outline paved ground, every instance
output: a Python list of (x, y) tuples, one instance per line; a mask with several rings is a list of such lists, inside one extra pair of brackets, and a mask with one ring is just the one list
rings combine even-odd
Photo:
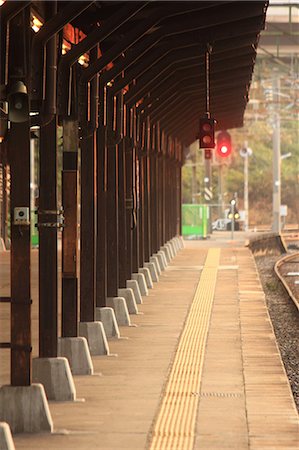
[[(193, 450), (204, 449), (218, 450), (230, 449), (275, 450), (299, 449), (298, 418), (270, 324), (254, 262), (248, 250), (244, 248), (244, 233), (235, 233), (233, 242), (229, 233), (214, 233), (211, 240), (186, 242), (186, 248), (176, 256), (139, 308), (141, 314), (130, 317), (136, 327), (121, 327), (122, 339), (109, 341), (111, 353), (118, 356), (93, 357), (95, 376), (74, 377), (77, 390), (77, 397), (85, 400), (72, 403), (49, 403), (55, 429), (54, 434), (18, 435), (14, 437), (16, 449), (37, 450), (49, 449), (96, 450), (140, 450), (149, 448), (152, 428), (159, 411), (163, 394), (181, 336), (209, 248), (220, 247), (221, 251), (209, 331), (206, 344), (200, 389), (198, 393), (198, 409)], [(37, 352), (37, 287), (36, 254), (33, 254), (33, 354)], [(0, 253), (0, 295), (9, 295), (8, 254)], [(9, 310), (8, 305), (0, 305), (0, 341), (9, 340), (8, 322)], [(9, 381), (9, 351), (0, 350), (0, 385)]]

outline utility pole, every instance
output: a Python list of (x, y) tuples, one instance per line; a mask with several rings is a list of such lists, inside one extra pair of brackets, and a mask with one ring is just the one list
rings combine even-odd
[(223, 165), (220, 161), (218, 164), (218, 217), (223, 219), (224, 215), (225, 206), (224, 201), (224, 192), (223, 173)]
[(273, 117), (273, 218), (272, 231), (279, 233), (281, 232), (280, 204), (281, 206), (281, 161), (280, 138), (280, 124), (279, 101), (280, 81), (277, 75), (273, 80), (273, 98), (275, 106)]
[(196, 175), (197, 169), (197, 164), (196, 166), (197, 159), (196, 150), (194, 145), (192, 156), (192, 202), (193, 204), (197, 203), (197, 199), (196, 195), (198, 191), (197, 184), (197, 173)]
[(245, 140), (244, 145), (244, 146), (239, 152), (242, 158), (244, 158), (244, 210), (245, 214), (244, 223), (244, 230), (248, 232), (249, 224), (249, 215), (248, 184), (248, 176), (249, 158), (252, 154), (252, 150), (248, 147), (248, 144)]

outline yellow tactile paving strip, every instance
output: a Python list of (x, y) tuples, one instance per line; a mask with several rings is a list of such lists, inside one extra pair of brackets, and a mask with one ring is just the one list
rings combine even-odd
[(199, 394), (200, 382), (206, 342), (215, 288), (220, 257), (220, 249), (215, 248), (209, 250), (207, 257), (181, 337), (164, 393), (161, 405), (153, 431), (150, 450), (192, 450), (195, 436), (195, 426)]

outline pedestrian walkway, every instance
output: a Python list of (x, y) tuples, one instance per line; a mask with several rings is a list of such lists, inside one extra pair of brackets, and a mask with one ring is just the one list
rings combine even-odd
[[(121, 328), (121, 339), (109, 340), (111, 356), (93, 357), (95, 375), (91, 376), (74, 376), (78, 400), (74, 402), (49, 403), (55, 429), (54, 434), (14, 435), (16, 450), (63, 450), (177, 450), (222, 450), (229, 449), (244, 450), (286, 450), (299, 448), (299, 421), (266, 308), (262, 289), (251, 253), (244, 245), (243, 235), (236, 233), (234, 241), (229, 240), (229, 234), (215, 234), (210, 240), (185, 242), (185, 247), (172, 261), (139, 307), (140, 314), (130, 316), (134, 326)], [(33, 354), (37, 354), (37, 273), (33, 270)], [(1, 253), (0, 272), (0, 294), (6, 296), (8, 283), (7, 254)], [(9, 326), (7, 305), (0, 305), (0, 340), (6, 340)], [(0, 354), (0, 384), (8, 382), (8, 352), (4, 349)]]

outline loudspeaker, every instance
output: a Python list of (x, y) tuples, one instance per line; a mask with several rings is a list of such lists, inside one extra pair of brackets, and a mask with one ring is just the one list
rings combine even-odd
[(22, 81), (16, 81), (12, 86), (9, 92), (8, 97), (8, 119), (12, 122), (18, 123), (25, 122), (29, 120), (29, 100), (26, 86), (24, 84)]

